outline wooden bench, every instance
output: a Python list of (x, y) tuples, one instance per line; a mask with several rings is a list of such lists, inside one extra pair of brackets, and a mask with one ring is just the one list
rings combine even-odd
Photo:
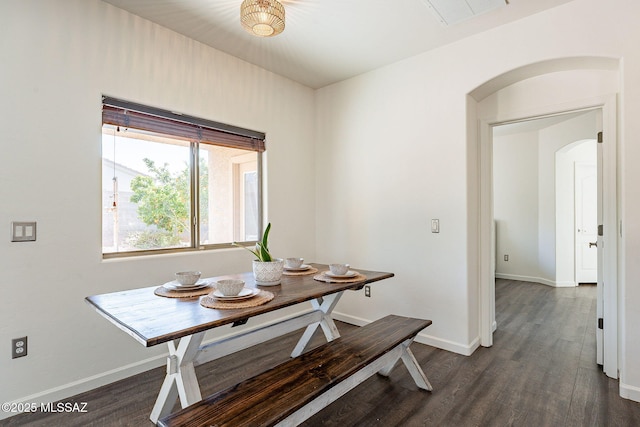
[(158, 421), (158, 426), (217, 426), (290, 426), (297, 425), (322, 409), (376, 373), (387, 376), (399, 360), (402, 360), (419, 388), (430, 391), (432, 388), (409, 348), (417, 334), (432, 323), (431, 321), (390, 315), (365, 326), (352, 330), (338, 338), (225, 390), (218, 392)]

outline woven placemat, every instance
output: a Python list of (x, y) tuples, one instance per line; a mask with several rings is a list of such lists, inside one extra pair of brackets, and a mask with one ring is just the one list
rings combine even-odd
[(298, 276), (314, 274), (318, 272), (319, 270), (314, 267), (310, 267), (312, 268), (306, 270), (300, 271), (289, 271), (285, 270), (283, 271), (283, 275), (292, 276)]
[(274, 294), (268, 291), (260, 290), (258, 294), (250, 298), (234, 301), (222, 301), (210, 295), (205, 296), (200, 299), (200, 304), (205, 307), (216, 309), (235, 309), (255, 307), (266, 303), (270, 301), (274, 298)]
[(172, 290), (168, 289), (163, 286), (158, 287), (154, 290), (154, 294), (159, 296), (171, 298), (189, 298), (196, 297), (208, 294), (215, 289), (213, 285), (210, 284), (205, 287), (189, 291), (180, 291)]
[(347, 283), (358, 282), (366, 279), (366, 276), (358, 272), (354, 277), (344, 278), (336, 278), (328, 276), (325, 273), (329, 272), (329, 270), (326, 270), (315, 276), (314, 275), (314, 280), (329, 283)]

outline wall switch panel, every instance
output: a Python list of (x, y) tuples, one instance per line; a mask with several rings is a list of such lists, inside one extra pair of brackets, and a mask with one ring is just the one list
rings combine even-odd
[(439, 233), (439, 219), (432, 219), (431, 222), (431, 232), (434, 233)]
[(13, 221), (11, 229), (11, 241), (13, 242), (36, 241), (36, 222), (17, 222)]

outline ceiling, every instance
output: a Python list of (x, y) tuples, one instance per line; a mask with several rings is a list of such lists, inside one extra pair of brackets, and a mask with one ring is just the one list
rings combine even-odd
[(515, 134), (523, 133), (536, 132), (563, 122), (582, 116), (596, 113), (594, 109), (588, 109), (590, 110), (559, 114), (543, 117), (535, 117), (533, 118), (505, 124), (500, 124), (492, 128), (494, 138), (495, 137), (502, 137)]
[(319, 88), (447, 44), (574, 0), (507, 0), (501, 0), (498, 8), (495, 0), (281, 0), (286, 10), (286, 28), (282, 34), (269, 38), (258, 38), (246, 32), (240, 25), (239, 16), (241, 0), (102, 0), (217, 49), (312, 88)]

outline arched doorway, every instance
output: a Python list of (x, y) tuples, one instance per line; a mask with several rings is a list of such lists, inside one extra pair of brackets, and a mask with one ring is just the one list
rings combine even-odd
[(617, 242), (616, 153), (616, 94), (618, 90), (618, 61), (608, 58), (565, 58), (533, 64), (503, 74), (482, 85), (470, 93), (468, 99), (468, 152), (477, 156), (476, 170), (470, 170), (477, 175), (477, 187), (469, 190), (477, 192), (477, 209), (469, 214), (478, 214), (477, 229), (477, 259), (480, 341), (483, 346), (492, 346), (492, 334), (495, 328), (495, 277), (493, 268), (495, 264), (492, 179), (492, 126), (499, 124), (587, 109), (601, 109), (603, 118), (602, 127), (606, 140), (606, 144), (599, 144), (603, 173), (603, 210), (602, 215), (603, 229), (609, 231), (600, 239), (607, 239), (607, 250), (603, 257), (602, 278), (608, 285), (606, 289), (599, 288), (599, 304), (605, 300), (598, 315), (611, 320), (604, 323), (604, 372), (611, 377), (617, 377), (618, 363), (617, 324)]

